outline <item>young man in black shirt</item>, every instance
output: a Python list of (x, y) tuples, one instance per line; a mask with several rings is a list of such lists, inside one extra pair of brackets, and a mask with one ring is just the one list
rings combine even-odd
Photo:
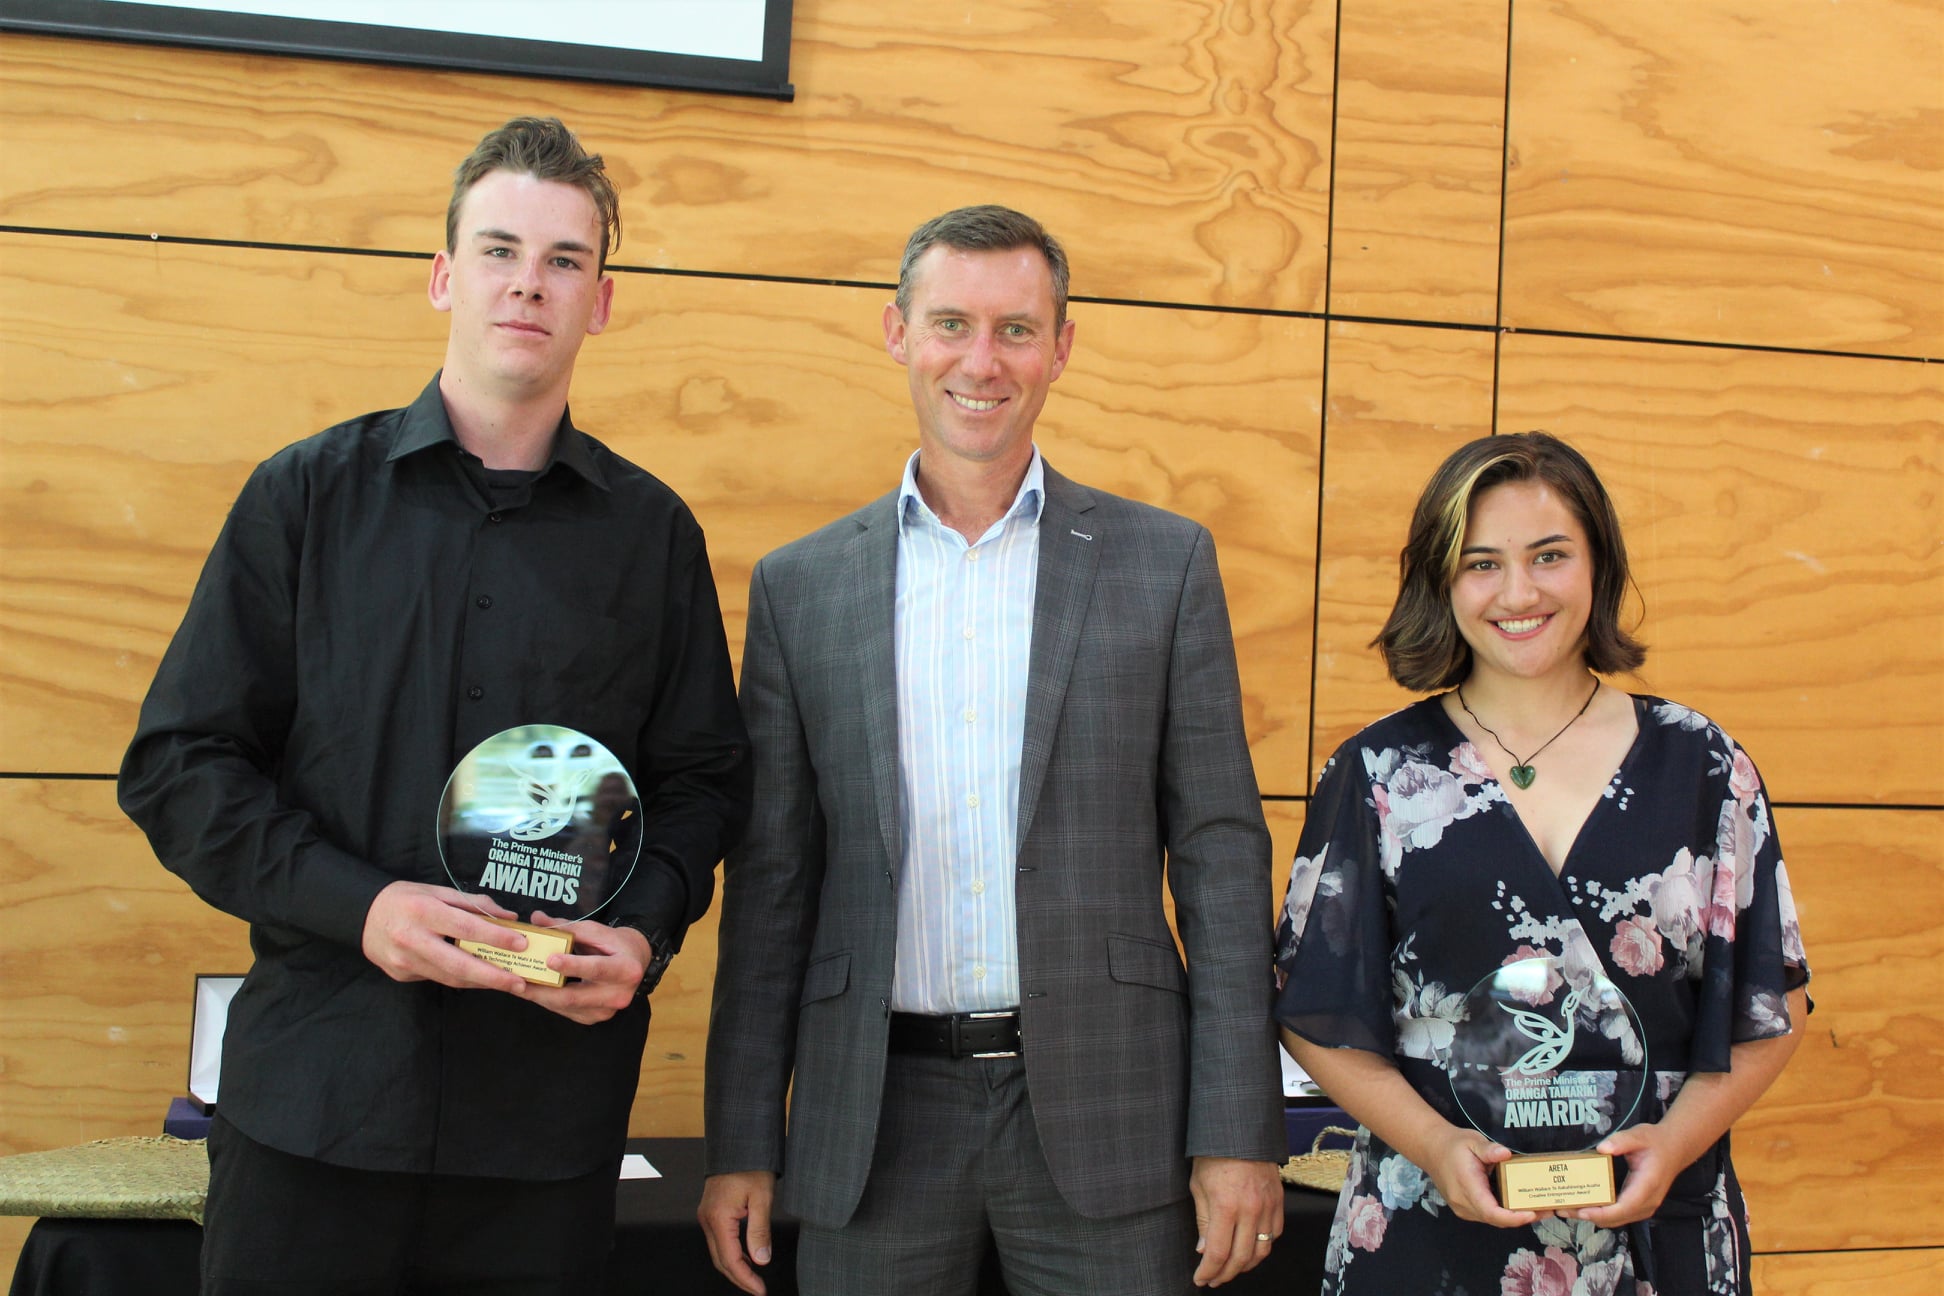
[[(612, 1235), (615, 1181), (649, 1019), (646, 993), (712, 895), (714, 865), (742, 828), (750, 779), (719, 607), (700, 527), (673, 491), (572, 425), (566, 398), (579, 345), (608, 324), (614, 285), (604, 261), (619, 236), (618, 198), (602, 167), (558, 121), (520, 118), (489, 134), (459, 168), (428, 296), (452, 320), (444, 367), (409, 407), (361, 416), (291, 446), (257, 467), (231, 512), (144, 705), (120, 778), (120, 800), (165, 863), (211, 904), (249, 921), (256, 961), (229, 1013), (204, 1250), (204, 1293), (394, 1291), (407, 1286), (564, 1292), (598, 1282)], [(484, 918), (491, 905), (448, 886), (437, 841), (440, 795), (453, 766), (484, 737), (541, 722), (593, 736), (629, 770), (641, 794), (642, 849), (629, 881), (598, 916), (576, 924), (574, 953), (550, 959), (567, 984), (543, 987), (461, 951), (454, 938), (522, 949), (525, 938)]]

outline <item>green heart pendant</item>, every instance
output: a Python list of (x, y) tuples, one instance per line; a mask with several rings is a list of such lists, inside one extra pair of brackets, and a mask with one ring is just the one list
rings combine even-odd
[(1521, 790), (1529, 788), (1536, 779), (1536, 770), (1529, 764), (1516, 764), (1510, 768), (1509, 773), (1512, 782)]

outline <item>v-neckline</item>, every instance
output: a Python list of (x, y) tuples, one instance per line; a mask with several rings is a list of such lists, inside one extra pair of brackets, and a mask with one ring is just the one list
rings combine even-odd
[[(1589, 827), (1605, 805), (1615, 799), (1613, 784), (1622, 777), (1640, 749), (1647, 729), (1642, 700), (1629, 692), (1628, 699), (1635, 712), (1636, 733), (1617, 765), (1602, 785), (1602, 791), (1582, 819), (1558, 868), (1554, 868), (1510, 797), (1505, 794), (1505, 786), (1479, 752), (1479, 765), (1486, 770), (1486, 778), (1500, 790), (1501, 799), (1529, 849), (1531, 856), (1562, 891), (1566, 891), (1565, 881)], [(1461, 744), (1477, 747), (1457, 725), (1444, 706), (1441, 694), (1425, 700), (1432, 706), (1441, 722)]]

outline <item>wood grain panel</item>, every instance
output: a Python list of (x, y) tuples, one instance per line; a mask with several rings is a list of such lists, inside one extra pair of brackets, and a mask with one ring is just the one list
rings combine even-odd
[(1783, 809), (1776, 815), (1813, 976), (1810, 991), (1816, 1005), (1802, 1044), (1776, 1085), (1735, 1127), (1735, 1160), (1750, 1200), (1756, 1248), (1765, 1252), (1944, 1245), (1944, 1217), (1912, 1204), (1936, 1200), (1940, 1169), (1937, 1149), (1944, 1140), (1944, 1010), (1944, 812)]
[(1936, 804), (1944, 794), (1944, 547), (1944, 382), (1936, 366), (1835, 357), (1810, 357), (1512, 334), (1501, 348), (1498, 430), (1548, 428), (1585, 450), (1616, 499), (1645, 607), (1645, 687), (1708, 712), (1749, 748), (1780, 801)]
[(1041, 417), (1039, 443), (1050, 460), (1080, 481), (1192, 517), (1209, 527), (1215, 538), (1237, 647), (1246, 721), (1259, 785), (1265, 793), (1279, 793), (1301, 781), (1310, 720), (1309, 671), (1321, 411), (1322, 327), (1317, 321), (1088, 306), (1080, 312), (1074, 358)]
[(1761, 0), (1615, 5), (1599, 0), (1557, 0), (1514, 6), (1502, 318), (1520, 327), (1937, 357), (1944, 351), (1944, 31), (1933, 0), (1852, 0), (1839, 4), (1776, 4)]
[(1336, 129), (1334, 149), (1330, 310), (1337, 315), (1488, 324), (1496, 319), (1509, 5), (1506, 0), (1453, 0), (1430, 6), (1411, 0), (1346, 0), (1340, 5)]
[(170, 1099), (186, 1091), (194, 974), (240, 972), (251, 964), (244, 924), (208, 908), (156, 862), (141, 834), (118, 812), (111, 783), (7, 778), (0, 781), (0, 979), (8, 991), (0, 1003), (1, 1153), (37, 1150), (118, 1135), (158, 1133)]
[[(254, 461), (337, 418), (410, 400), (438, 362), (443, 322), (422, 299), (423, 261), (0, 235), (0, 370), (0, 678), (6, 689), (0, 737), (16, 770), (106, 772), (116, 768), (139, 702), (227, 507)], [(615, 323), (584, 350), (575, 403), (576, 419), (682, 492), (705, 525), (736, 651), (749, 571), (760, 554), (893, 488), (915, 437), (904, 376), (881, 349), (881, 294), (870, 290), (629, 275), (618, 287)], [(1251, 733), (1266, 768), (1300, 769), (1308, 726), (1307, 663), (1298, 647), (1309, 639), (1321, 333), (1314, 321), (1127, 307), (1081, 307), (1076, 355), (1041, 420), (1042, 448), (1069, 475), (1198, 517), (1216, 533), (1244, 662)]]
[[(1312, 780), (1338, 746), (1365, 725), (1418, 697), (1391, 682), (1379, 653), (1368, 645), (1387, 619), (1397, 591), (1398, 560), (1418, 494), (1438, 463), (1460, 444), (1491, 432), (1494, 345), (1490, 334), (1338, 322), (1331, 326), (1316, 664), (1316, 696), (1311, 759)], [(1276, 791), (1309, 793), (1309, 785)]]
[(1934, 1296), (1944, 1288), (1944, 1249), (1755, 1255), (1752, 1268), (1755, 1291), (1762, 1296)]
[(1317, 310), (1324, 280), (1334, 5), (1323, 0), (995, 0), (981, 5), (903, 6), (892, 23), (874, 0), (798, 0), (793, 29), (794, 104), (704, 94), (15, 36), (0, 39), (0, 223), (352, 247), (435, 249), (452, 168), (484, 131), (516, 112), (558, 114), (607, 157), (623, 191), (628, 230), (621, 259), (631, 264), (889, 282), (908, 231), (930, 215), (967, 202), (1003, 201), (1035, 214), (1072, 245), (1076, 292), (1113, 297)]

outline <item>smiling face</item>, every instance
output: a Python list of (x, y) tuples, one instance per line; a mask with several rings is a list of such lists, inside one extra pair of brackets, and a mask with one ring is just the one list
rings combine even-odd
[(969, 251), (940, 244), (928, 249), (916, 265), (908, 312), (888, 304), (883, 318), (887, 351), (906, 368), (919, 425), (921, 458), (941, 456), (989, 466), (1023, 469), (1031, 455), (1033, 427), (1050, 388), (1067, 364), (1074, 332), (1072, 321), (1057, 326), (1052, 278), (1044, 257), (1035, 248)]
[(1493, 673), (1524, 679), (1541, 679), (1560, 671), (1583, 672), (1585, 635), (1593, 597), (1593, 560), (1583, 527), (1559, 494), (1541, 480), (1505, 482), (1477, 494), (1471, 502), (1457, 572), (1450, 585), (1451, 610), (1459, 633), (1473, 651), (1472, 676)]
[(507, 171), (494, 171), (475, 184), (461, 203), (455, 229), (455, 247), (436, 254), (427, 293), (435, 308), (452, 314), (446, 365), (448, 377), (501, 399), (524, 401), (557, 395), (563, 402), (575, 359), (584, 337), (603, 331), (610, 316), (613, 281), (598, 269), (602, 231), (594, 200), (580, 187)]

